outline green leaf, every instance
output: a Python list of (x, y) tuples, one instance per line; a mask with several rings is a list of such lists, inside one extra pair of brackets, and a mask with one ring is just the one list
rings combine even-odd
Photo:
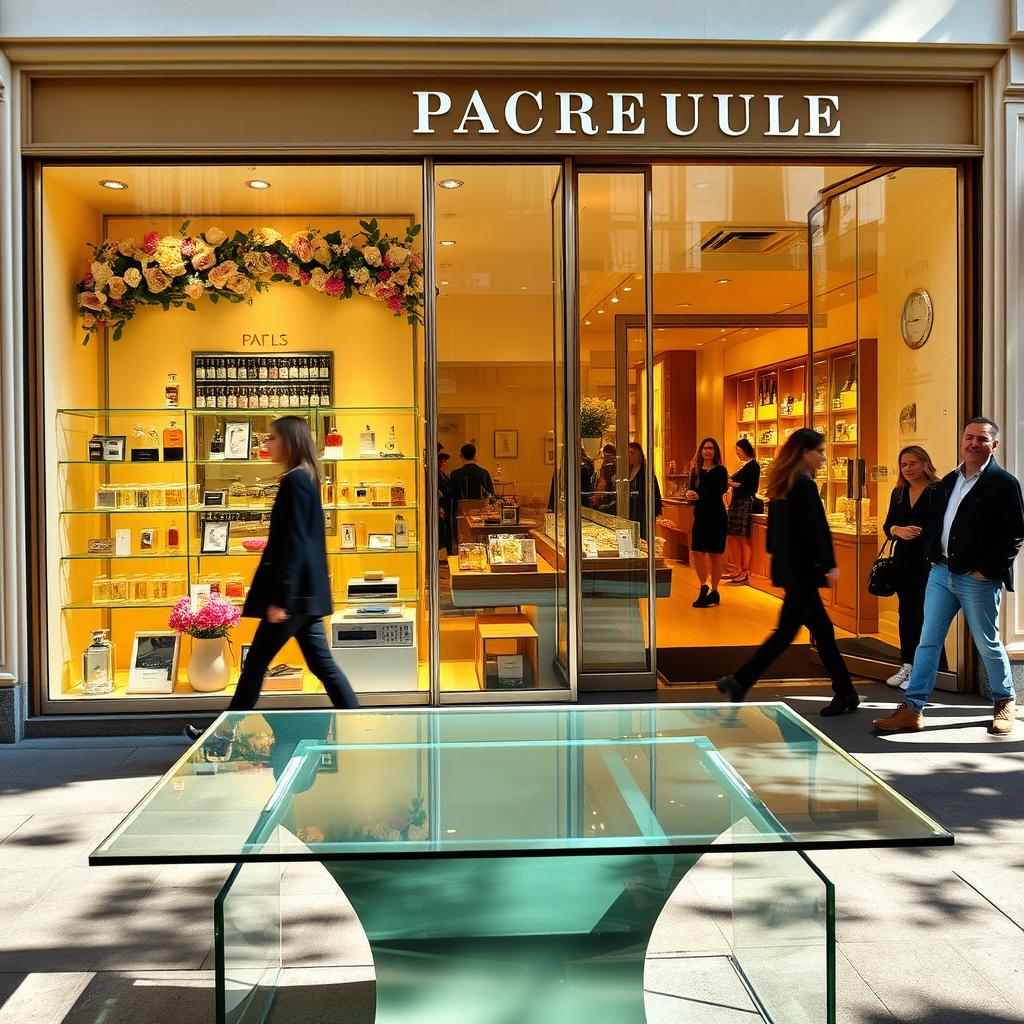
[(366, 221), (360, 220), (359, 225), (366, 231), (372, 230), (371, 223)]
[(114, 330), (112, 337), (115, 342), (121, 340), (123, 329), (123, 324), (119, 324)]
[(232, 237), (232, 241), (236, 244), (241, 244), (247, 241), (247, 235), (239, 230), (236, 230)]
[(422, 228), (421, 224), (416, 224), (408, 229), (408, 234), (414, 237), (419, 234)]
[(185, 305), (187, 309), (191, 311), (195, 311), (196, 309), (194, 303), (190, 302), (186, 302)]
[(184, 235), (187, 229), (191, 222), (190, 219), (186, 219), (182, 224), (180, 230), (180, 234)]
[(90, 335), (87, 333), (83, 336), (82, 345), (84, 346), (88, 344), (90, 339)]
[(209, 297), (211, 302), (215, 304), (219, 301), (220, 296), (215, 293), (211, 293)]

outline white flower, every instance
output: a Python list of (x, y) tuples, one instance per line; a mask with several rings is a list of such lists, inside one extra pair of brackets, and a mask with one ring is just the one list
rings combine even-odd
[(135, 288), (141, 283), (142, 277), (140, 270), (135, 267), (130, 267), (125, 271), (123, 276), (125, 281), (130, 287)]
[(382, 258), (379, 248), (372, 246), (365, 246), (362, 250), (362, 255), (365, 261), (369, 266), (376, 267), (381, 266)]

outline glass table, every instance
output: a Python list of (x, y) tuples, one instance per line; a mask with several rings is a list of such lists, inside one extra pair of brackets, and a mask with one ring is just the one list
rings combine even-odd
[(214, 906), (218, 1023), (245, 1024), (267, 1019), (282, 966), (281, 872), (288, 861), (318, 861), (327, 867), (352, 905), (371, 945), (376, 975), (376, 1021), (380, 1024), (568, 1024), (641, 1024), (644, 1020), (643, 969), (648, 942), (658, 916), (681, 879), (703, 855), (731, 858), (731, 962), (764, 1019), (786, 1024), (831, 1024), (835, 1019), (835, 892), (807, 851), (834, 848), (949, 845), (953, 836), (783, 704), (745, 704), (225, 713), (90, 856), (90, 864), (234, 863)]

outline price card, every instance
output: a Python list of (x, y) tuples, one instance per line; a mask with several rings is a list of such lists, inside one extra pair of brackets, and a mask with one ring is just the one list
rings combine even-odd
[(636, 557), (636, 552), (633, 545), (631, 531), (628, 529), (616, 529), (616, 535), (619, 557), (626, 558)]

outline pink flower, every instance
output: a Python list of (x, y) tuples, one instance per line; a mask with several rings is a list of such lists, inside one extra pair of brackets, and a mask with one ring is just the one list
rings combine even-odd
[(181, 243), (180, 249), (182, 257), (185, 259), (191, 259), (197, 250), (197, 246), (195, 240), (190, 237), (184, 239)]
[(311, 275), (308, 271), (300, 269), (299, 274), (299, 278), (302, 285), (308, 285), (311, 279)]
[(403, 311), (404, 307), (404, 301), (401, 296), (396, 295), (387, 300), (387, 306), (392, 312), (397, 314)]
[(96, 319), (95, 324), (98, 327), (102, 328), (107, 326), (107, 320), (103, 319)]
[(289, 265), (287, 260), (278, 255), (274, 255), (271, 260), (271, 268), (273, 273), (287, 275), (289, 272)]
[(327, 295), (336, 296), (344, 293), (346, 287), (344, 279), (340, 274), (333, 273), (327, 277), (324, 290)]
[(86, 288), (91, 290), (95, 284), (95, 280), (91, 272), (87, 272), (84, 277), (82, 282)]
[(378, 281), (385, 282), (389, 280), (391, 276), (391, 270), (387, 269), (384, 269), (379, 272), (378, 277)]
[(144, 236), (142, 244), (143, 251), (148, 255), (153, 255), (156, 251), (160, 241), (160, 233), (156, 231), (151, 231)]
[(289, 247), (292, 253), (302, 262), (307, 262), (312, 259), (312, 245), (309, 239), (303, 235), (298, 235), (291, 240)]
[(409, 264), (412, 270), (417, 271), (417, 272), (423, 269), (423, 264), (422, 257), (417, 253), (412, 253), (409, 258)]

